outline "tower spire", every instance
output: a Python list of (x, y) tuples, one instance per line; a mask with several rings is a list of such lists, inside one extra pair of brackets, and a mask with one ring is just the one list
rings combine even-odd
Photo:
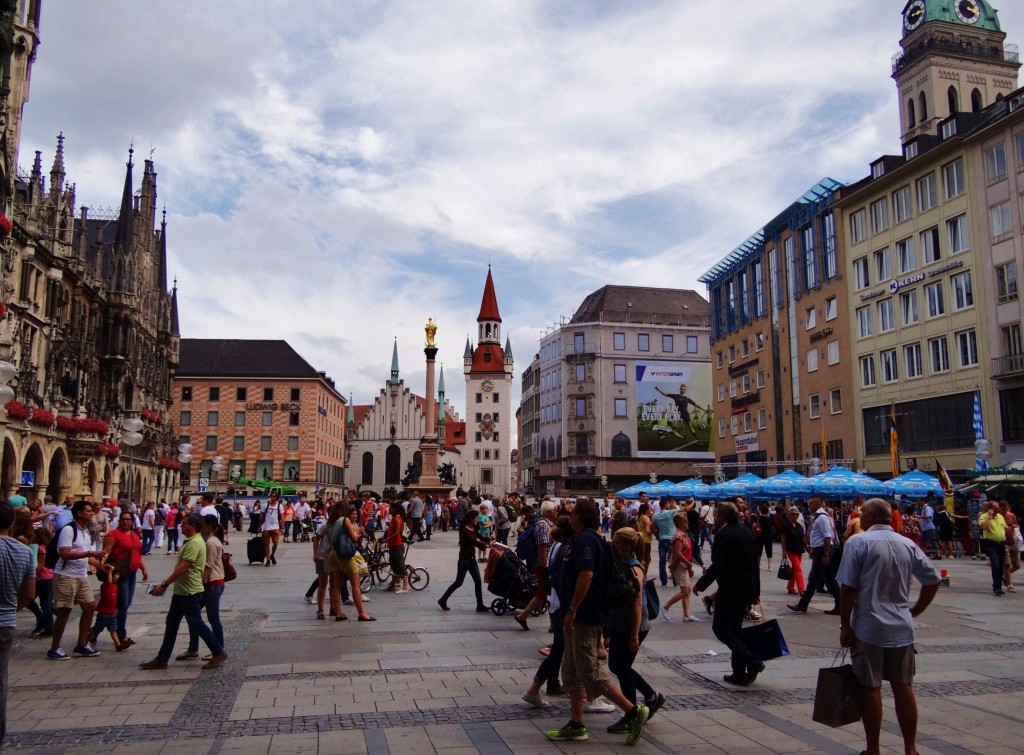
[(392, 358), (390, 383), (393, 385), (397, 385), (399, 381), (399, 366), (397, 344), (397, 338), (395, 338)]
[(129, 158), (126, 164), (126, 173), (115, 240), (115, 248), (119, 248), (124, 253), (129, 253), (131, 246), (132, 234), (133, 202), (133, 184), (132, 173), (133, 163), (132, 159), (134, 150), (130, 146), (129, 153)]
[(63, 182), (65, 177), (64, 156), (64, 149), (63, 151), (64, 140), (63, 133), (61, 131), (57, 138), (57, 147), (53, 163), (50, 174), (50, 193), (55, 196), (63, 190)]
[(501, 322), (501, 318), (498, 307), (491, 270), (489, 265), (480, 311), (478, 315), (478, 322), (489, 321), (494, 321)]

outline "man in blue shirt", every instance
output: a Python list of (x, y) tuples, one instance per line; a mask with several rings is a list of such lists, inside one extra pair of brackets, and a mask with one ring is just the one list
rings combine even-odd
[[(882, 681), (889, 681), (893, 692), (896, 714), (903, 737), (906, 752), (916, 752), (917, 707), (912, 685), (915, 671), (914, 620), (926, 609), (937, 593), (941, 575), (924, 553), (910, 540), (894, 532), (891, 527), (891, 508), (884, 500), (876, 498), (866, 502), (862, 508), (861, 525), (865, 531), (847, 541), (839, 573), (841, 587), (841, 615), (840, 644), (852, 650), (853, 671), (861, 687), (861, 711), (868, 753), (880, 753), (880, 732), (883, 712), (881, 694)], [(923, 585), (915, 605), (910, 606), (911, 575)]]
[(935, 512), (933, 504), (936, 502), (934, 494), (929, 492), (926, 497), (919, 505), (918, 518), (921, 530), (921, 549), (930, 555), (937, 555), (938, 544), (936, 536), (937, 532), (934, 520)]
[(667, 561), (672, 549), (672, 543), (676, 528), (673, 521), (676, 511), (676, 504), (672, 496), (667, 495), (661, 499), (660, 511), (653, 515), (652, 520), (658, 540), (659, 574), (661, 584), (664, 588), (668, 584)]
[(835, 601), (833, 609), (824, 612), (830, 615), (839, 615), (839, 588), (830, 566), (831, 552), (838, 539), (836, 529), (830, 513), (819, 497), (812, 497), (809, 501), (812, 523), (810, 530), (808, 551), (812, 558), (811, 569), (805, 590), (797, 604), (786, 606), (791, 610), (802, 613), (806, 613), (810, 602), (820, 587), (824, 585)]

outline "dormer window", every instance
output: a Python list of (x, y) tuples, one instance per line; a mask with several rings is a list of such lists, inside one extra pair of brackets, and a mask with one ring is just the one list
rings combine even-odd
[(875, 180), (883, 176), (885, 172), (885, 168), (884, 161), (880, 160), (874, 163), (873, 163), (871, 167), (872, 171), (872, 176)]
[(919, 148), (918, 143), (915, 141), (904, 145), (904, 158), (909, 161), (917, 157), (919, 153)]
[(948, 139), (957, 134), (957, 126), (956, 119), (952, 118), (941, 125), (941, 135), (943, 139)]

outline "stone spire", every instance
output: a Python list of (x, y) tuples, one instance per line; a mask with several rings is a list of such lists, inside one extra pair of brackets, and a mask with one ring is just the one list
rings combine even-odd
[(391, 370), (390, 384), (395, 385), (399, 384), (399, 366), (397, 344), (397, 337), (394, 342)]
[(126, 174), (121, 203), (114, 246), (126, 254), (131, 250), (133, 234), (132, 224), (133, 214), (133, 181), (132, 174), (133, 164), (132, 160), (134, 149), (130, 146), (129, 153), (129, 158), (126, 164)]
[(65, 176), (64, 157), (64, 139), (62, 131), (57, 138), (57, 147), (53, 163), (50, 174), (50, 192), (55, 198), (63, 189), (63, 184)]

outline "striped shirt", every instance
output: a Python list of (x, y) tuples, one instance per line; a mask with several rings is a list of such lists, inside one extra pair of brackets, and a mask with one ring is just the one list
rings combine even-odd
[(9, 628), (16, 627), (16, 619), (18, 596), (23, 582), (30, 579), (35, 579), (35, 566), (30, 548), (11, 537), (0, 537), (0, 627)]
[(940, 574), (922, 550), (910, 540), (894, 532), (889, 525), (878, 524), (846, 542), (837, 580), (840, 584), (858, 590), (851, 621), (852, 629), (859, 640), (881, 647), (904, 647), (914, 643), (914, 622), (910, 612), (910, 585), (912, 576), (924, 585), (934, 585), (940, 581)]

